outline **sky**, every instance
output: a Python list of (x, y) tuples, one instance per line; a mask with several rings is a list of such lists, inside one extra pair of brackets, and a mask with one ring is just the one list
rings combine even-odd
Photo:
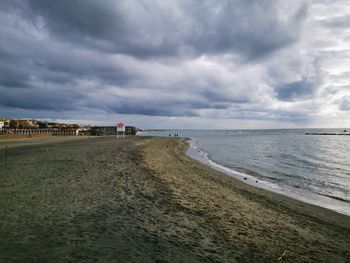
[(267, 128), (339, 127), (350, 127), (350, 6), (347, 0), (205, 0), (201, 1), (195, 0), (62, 0), (58, 1), (36, 0), (0, 0), (0, 115), (15, 118), (27, 118), (44, 119), (94, 125), (113, 125), (119, 121), (142, 128), (238, 129)]

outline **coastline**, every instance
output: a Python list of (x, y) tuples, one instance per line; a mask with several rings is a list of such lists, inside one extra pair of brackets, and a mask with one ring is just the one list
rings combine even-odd
[(188, 157), (185, 153), (188, 146), (185, 140), (180, 138), (130, 137), (120, 140), (105, 137), (88, 140), (76, 140), (39, 143), (22, 145), (18, 143), (11, 150), (7, 167), (0, 159), (0, 203), (1, 209), (0, 214), (2, 242), (0, 246), (0, 262), (60, 262), (64, 261), (75, 262), (141, 262), (275, 262), (287, 250), (286, 262), (346, 262), (350, 257), (350, 221), (348, 216), (247, 185)]
[(285, 185), (281, 185), (276, 182), (267, 181), (262, 178), (258, 178), (247, 173), (241, 172), (225, 166), (212, 160), (208, 157), (208, 153), (204, 151), (198, 147), (193, 139), (187, 137), (188, 147), (186, 153), (189, 157), (220, 172), (224, 173), (233, 178), (251, 186), (269, 191), (278, 194), (309, 204), (328, 209), (345, 215), (350, 216), (350, 204), (348, 201), (337, 198), (330, 196), (317, 194), (300, 188), (296, 188)]
[[(265, 251), (271, 255), (276, 255), (284, 248), (293, 253), (295, 257), (291, 262), (332, 262), (331, 258), (320, 250), (329, 251), (333, 249), (324, 247), (338, 241), (328, 239), (327, 236), (349, 239), (350, 221), (349, 216), (324, 208), (305, 203), (280, 194), (268, 191), (248, 185), (227, 175), (190, 158), (185, 153), (188, 146), (184, 139), (158, 138), (148, 144), (148, 152), (158, 153), (154, 156), (146, 157), (147, 164), (155, 170), (159, 176), (171, 186), (175, 197), (183, 206), (196, 210), (206, 216), (212, 225), (215, 220), (215, 225), (229, 237), (232, 238), (232, 242), (241, 244), (247, 234), (249, 236), (248, 243), (253, 242), (254, 247), (259, 247), (259, 251)], [(349, 257), (350, 243), (344, 242), (344, 251), (338, 253), (346, 256), (333, 261), (345, 262)], [(337, 234), (328, 232), (333, 227), (343, 229)], [(272, 248), (272, 243), (278, 247)], [(315, 254), (306, 256), (309, 252)]]

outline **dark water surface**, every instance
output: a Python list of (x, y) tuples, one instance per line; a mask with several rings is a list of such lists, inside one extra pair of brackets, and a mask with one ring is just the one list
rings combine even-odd
[(168, 136), (176, 133), (180, 136), (192, 138), (191, 147), (188, 152), (190, 156), (225, 172), (250, 184), (266, 189), (277, 192), (314, 204), (321, 206), (346, 214), (350, 215), (350, 136), (340, 135), (306, 135), (306, 133), (334, 133), (343, 134), (345, 129), (289, 129), (285, 130), (177, 130), (145, 131), (141, 135)]

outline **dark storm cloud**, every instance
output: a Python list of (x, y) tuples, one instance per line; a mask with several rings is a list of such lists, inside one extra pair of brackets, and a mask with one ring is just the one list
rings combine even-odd
[(58, 88), (52, 87), (48, 87), (43, 84), (43, 88), (37, 88), (23, 89), (19, 90), (14, 88), (9, 88), (0, 86), (0, 105), (3, 106), (16, 109), (17, 108), (23, 109), (40, 110), (48, 110), (57, 111), (70, 110), (74, 110), (78, 109), (81, 103), (80, 101), (84, 100), (85, 95), (80, 91), (74, 90), (69, 88), (63, 89), (62, 87)]
[(85, 106), (88, 107), (98, 108), (111, 113), (116, 112), (122, 114), (136, 114), (152, 116), (199, 116), (196, 110), (207, 109), (227, 109), (230, 105), (226, 103), (213, 103), (212, 101), (203, 99), (189, 100), (183, 100), (179, 97), (174, 96), (165, 98), (155, 95), (148, 98), (139, 98), (135, 97), (131, 98), (127, 97), (119, 97), (113, 101), (106, 100), (104, 104), (99, 103), (93, 98), (87, 99)]
[(173, 116), (171, 117), (178, 116), (199, 116), (193, 111), (188, 108), (178, 107), (180, 108), (166, 107), (162, 107), (161, 105), (149, 104), (144, 103), (142, 104), (128, 103), (124, 102), (118, 107), (113, 107), (109, 109), (113, 112), (117, 112), (121, 114), (130, 114), (131, 111), (134, 114), (144, 115), (151, 116)]
[(286, 101), (290, 101), (297, 100), (301, 99), (310, 95), (314, 92), (315, 86), (314, 84), (304, 79), (302, 80), (283, 84), (276, 88), (275, 91), (277, 92), (277, 96), (279, 100)]
[(300, 22), (305, 17), (307, 9), (306, 5), (302, 5), (288, 21), (283, 15), (278, 14), (277, 1), (264, 0), (256, 1), (194, 1), (190, 0), (172, 2), (154, 1), (151, 5), (148, 1), (110, 0), (97, 1), (91, 0), (77, 0), (73, 1), (65, 0), (58, 1), (32, 0), (26, 8), (30, 9), (31, 18), (34, 22), (40, 17), (53, 35), (59, 38), (96, 48), (107, 52), (122, 53), (138, 57), (185, 55), (199, 55), (205, 53), (235, 52), (252, 59), (269, 54), (296, 41), (298, 37)]
[[(211, 88), (213, 89), (209, 90), (211, 89), (207, 89), (201, 92), (201, 96), (202, 95), (207, 98), (210, 98), (211, 101), (214, 101), (220, 103), (224, 103), (226, 104), (223, 104), (218, 108), (228, 108), (226, 103), (237, 103), (239, 104), (242, 103), (246, 103), (250, 102), (250, 100), (248, 96), (235, 96), (231, 97), (219, 90)], [(225, 106), (222, 105), (225, 105), (226, 105), (226, 107)]]
[[(247, 119), (297, 119), (302, 113), (294, 114), (288, 111), (269, 110), (275, 100), (283, 101), (298, 101), (312, 95), (317, 85), (310, 78), (280, 84), (284, 73), (278, 76), (279, 81), (269, 81), (277, 76), (269, 76), (268, 64), (271, 58), (299, 41), (301, 29), (307, 15), (308, 6), (303, 0), (288, 4), (275, 0), (226, 0), (208, 1), (182, 0), (178, 1), (86, 0), (63, 0), (57, 1), (35, 0), (5, 0), (0, 3), (0, 21), (3, 25), (0, 30), (0, 105), (9, 108), (41, 111), (81, 111), (91, 109), (111, 113), (156, 116), (220, 116)], [(298, 65), (291, 71), (296, 71), (302, 66)], [(261, 104), (256, 110), (255, 104)]]
[(23, 88), (28, 87), (28, 83), (26, 82), (30, 79), (26, 71), (19, 69), (13, 65), (8, 64), (1, 62), (0, 63), (0, 86), (2, 86), (12, 88)]

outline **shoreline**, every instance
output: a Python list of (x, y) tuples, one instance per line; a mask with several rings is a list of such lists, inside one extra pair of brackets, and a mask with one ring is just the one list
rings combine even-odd
[[(337, 219), (341, 220), (338, 222), (344, 222), (350, 230), (350, 216), (346, 214), (327, 208), (309, 203), (280, 193), (271, 191), (267, 189), (258, 187), (253, 184), (250, 184), (229, 175), (223, 171), (215, 169), (213, 167), (193, 158), (187, 154), (187, 150), (189, 146), (188, 142), (188, 138), (184, 138), (184, 140), (180, 142), (175, 142), (180, 144), (181, 151), (175, 153), (184, 155), (180, 158), (186, 160), (187, 157), (190, 162), (194, 162), (200, 166), (204, 169), (209, 171), (212, 175), (219, 175), (219, 177), (223, 177), (227, 180), (231, 181), (231, 183), (236, 184), (244, 189), (252, 192), (270, 196), (275, 197), (274, 200), (279, 198), (284, 201), (293, 203), (299, 207), (305, 208), (305, 210), (309, 209), (313, 211), (317, 211), (321, 214), (326, 215), (336, 215)], [(158, 139), (165, 139), (162, 137), (149, 137), (149, 139), (157, 138)], [(305, 211), (305, 214), (308, 214), (308, 211)]]
[[(157, 153), (158, 158), (151, 157), (146, 159), (148, 166), (152, 167), (170, 185), (177, 183), (172, 189), (174, 195), (183, 205), (188, 206), (192, 209), (198, 205), (197, 209), (206, 215), (220, 221), (225, 221), (218, 227), (228, 231), (227, 235), (232, 237), (240, 243), (240, 235), (246, 231), (251, 232), (253, 240), (262, 238), (268, 244), (258, 244), (265, 248), (261, 250), (271, 251), (270, 244), (278, 241), (266, 237), (276, 234), (275, 238), (287, 247), (298, 246), (293, 253), (297, 254), (297, 250), (312, 249), (320, 250), (326, 244), (335, 242), (330, 240), (326, 241), (323, 231), (334, 226), (343, 229), (337, 234), (343, 238), (350, 234), (350, 223), (349, 216), (324, 208), (296, 200), (292, 198), (248, 185), (227, 175), (190, 158), (186, 154), (187, 144), (185, 140), (173, 140), (165, 138), (156, 138), (150, 145), (153, 152), (160, 149)], [(323, 255), (324, 259), (319, 253), (317, 261), (308, 259), (307, 262), (333, 262), (330, 259), (326, 260), (327, 254)], [(350, 258), (348, 243), (344, 243), (346, 257)], [(245, 222), (238, 222), (237, 218), (247, 222), (252, 231), (247, 230)], [(315, 241), (318, 244), (313, 248), (305, 248)], [(299, 258), (291, 262), (303, 262), (302, 253)], [(345, 258), (341, 259), (340, 262), (346, 262)], [(163, 157), (170, 155), (174, 158)], [(334, 233), (329, 235), (335, 237)], [(161, 163), (166, 164), (165, 168)]]
[[(324, 195), (319, 194), (303, 189), (298, 188), (294, 189), (293, 187), (286, 185), (282, 185), (261, 179), (259, 179), (247, 173), (241, 172), (225, 166), (212, 160), (208, 157), (208, 153), (199, 148), (191, 138), (186, 138), (189, 146), (185, 153), (192, 159), (198, 161), (202, 164), (208, 166), (213, 169), (223, 173), (248, 185), (258, 188), (263, 189), (267, 191), (285, 196), (301, 202), (330, 210), (350, 217), (350, 209), (346, 210), (346, 205), (350, 207), (350, 203), (348, 201), (335, 197)], [(324, 202), (320, 199), (329, 199)], [(334, 204), (329, 204), (331, 200)]]
[(326, 209), (306, 204), (296, 200), (247, 185), (192, 159), (185, 154), (187, 147), (185, 139), (144, 137), (130, 137), (123, 139), (102, 137), (89, 140), (65, 140), (59, 141), (35, 140), (35, 144), (21, 141), (11, 147), (9, 162), (5, 166), (0, 158), (0, 214), (2, 242), (0, 246), (0, 262), (145, 262), (275, 262), (286, 251), (285, 262), (346, 262), (350, 257), (350, 226), (349, 217)]

